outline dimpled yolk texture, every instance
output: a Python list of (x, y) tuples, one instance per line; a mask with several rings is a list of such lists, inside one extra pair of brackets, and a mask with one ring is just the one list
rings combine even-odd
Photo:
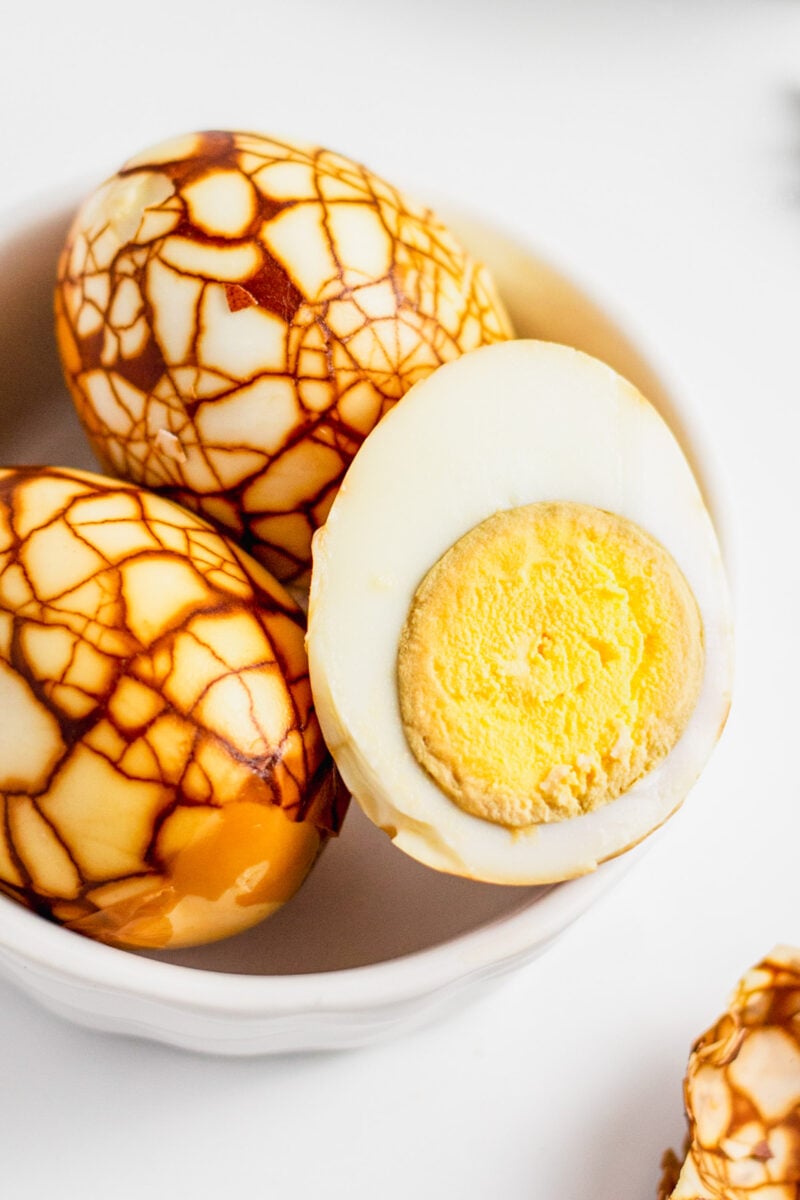
[(407, 739), (414, 756), (447, 795), (468, 813), (512, 828), (563, 819), (593, 810), (620, 795), (668, 753), (682, 733), (699, 695), (703, 669), (702, 625), (696, 602), (679, 568), (661, 545), (627, 519), (573, 503), (538, 503), (494, 514), (467, 533), (434, 565), (416, 592), (400, 641), (398, 663), (399, 706)]

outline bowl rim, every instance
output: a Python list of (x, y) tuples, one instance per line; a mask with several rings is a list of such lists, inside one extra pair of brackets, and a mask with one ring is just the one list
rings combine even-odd
[(449, 939), (400, 956), (358, 966), (315, 972), (261, 975), (212, 970), (142, 957), (129, 951), (100, 943), (45, 920), (6, 896), (0, 896), (0, 959), (68, 980), (74, 984), (120, 992), (197, 1013), (246, 1016), (375, 1010), (446, 988), (464, 977), (487, 975), (544, 947), (630, 868), (647, 846), (639, 846), (582, 877), (548, 885), (517, 909)]
[[(406, 954), (361, 965), (314, 972), (260, 975), (209, 969), (153, 959), (95, 941), (46, 920), (0, 893), (0, 969), (24, 987), (26, 978), (55, 976), (73, 986), (120, 994), (174, 1010), (223, 1019), (373, 1011), (391, 1008), (436, 992), (444, 992), (464, 979), (496, 975), (506, 967), (533, 957), (627, 873), (662, 834), (657, 829), (643, 842), (584, 876), (543, 886), (529, 900), (460, 934)], [(41, 190), (0, 208), (0, 233), (3, 241), (46, 220), (67, 219), (100, 178), (72, 175), (56, 192)], [(727, 489), (707, 430), (693, 412), (676, 400), (686, 434), (703, 466), (701, 487), (723, 550), (726, 574), (731, 581), (734, 553), (728, 520)], [(536, 258), (539, 252), (526, 237), (498, 219), (484, 221), (481, 215), (437, 196), (431, 198), (437, 212), (457, 214), (485, 225), (488, 230)], [(669, 374), (645, 346), (642, 353), (672, 396)], [(595, 295), (556, 264), (554, 268), (592, 301)], [(628, 323), (615, 312), (609, 318), (627, 335)], [(638, 346), (638, 330), (630, 338)]]

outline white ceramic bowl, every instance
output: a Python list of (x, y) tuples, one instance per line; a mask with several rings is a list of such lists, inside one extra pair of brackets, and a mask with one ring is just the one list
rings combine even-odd
[[(275, 916), (252, 931), (211, 946), (175, 952), (132, 953), (97, 944), (51, 924), (0, 896), (0, 971), (44, 1005), (81, 1024), (209, 1053), (248, 1055), (362, 1045), (421, 1023), (476, 994), (484, 985), (541, 953), (561, 931), (613, 884), (642, 850), (637, 850), (583, 878), (547, 888), (501, 888), (436, 874), (403, 855), (353, 807), (340, 838), (330, 845), (299, 895)], [(56, 258), (71, 211), (37, 203), (0, 221), (0, 464), (29, 462), (96, 468), (61, 379), (52, 330), (51, 293)], [(520, 335), (567, 342), (607, 360), (640, 387), (665, 412), (693, 462), (717, 519), (716, 493), (689, 417), (671, 402), (652, 369), (622, 334), (582, 292), (516, 242), (471, 220), (447, 214), (468, 245), (491, 266)]]

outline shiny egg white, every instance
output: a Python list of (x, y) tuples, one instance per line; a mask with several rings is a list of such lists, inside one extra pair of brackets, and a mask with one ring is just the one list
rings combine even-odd
[[(517, 341), (479, 349), (442, 368), (414, 387), (369, 436), (351, 466), (323, 529), (315, 535), (307, 643), (312, 687), (323, 733), (347, 786), (370, 819), (389, 834), (400, 849), (432, 868), (493, 883), (534, 884), (582, 875), (641, 841), (678, 808), (703, 768), (723, 728), (729, 707), (732, 678), (732, 625), (725, 574), (716, 536), (697, 484), (677, 441), (655, 409), (628, 383), (603, 364), (575, 350), (544, 342)], [(700, 699), (682, 736), (669, 755), (618, 798), (589, 813), (560, 821), (512, 830), (466, 813), (443, 793), (409, 750), (401, 720), (396, 681), (398, 643), (415, 591), (432, 565), (467, 531), (495, 512), (543, 500), (575, 501), (615, 513), (644, 528), (670, 552), (695, 595), (704, 627), (705, 663)]]

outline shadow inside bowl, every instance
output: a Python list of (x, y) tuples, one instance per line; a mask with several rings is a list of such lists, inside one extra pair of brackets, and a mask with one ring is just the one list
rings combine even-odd
[[(170, 952), (139, 952), (142, 956), (208, 971), (274, 975), (326, 972), (381, 962), (429, 948), (525, 908), (552, 889), (491, 886), (436, 873), (405, 856), (353, 806), (341, 836), (331, 843), (297, 897), (269, 920), (249, 932), (209, 946)], [(53, 329), (52, 296), (57, 257), (74, 209), (70, 208), (6, 224), (13, 230), (0, 243), (0, 379), (0, 465), (39, 463), (97, 470), (97, 464), (82, 431), (61, 374)], [(620, 349), (613, 330), (571, 285), (499, 234), (464, 228), (465, 239), (498, 271), (499, 283), (520, 333), (564, 341), (580, 325), (585, 335)], [(545, 305), (552, 298), (550, 325), (530, 325), (530, 308)], [(526, 284), (520, 289), (512, 284), (521, 267)], [(582, 346), (597, 351), (596, 344)]]
[(68, 207), (37, 220), (17, 224), (16, 230), (0, 242), (0, 464), (4, 466), (23, 464), (66, 465), (97, 471), (97, 462), (83, 434), (62, 375), (56, 347), (53, 314), (53, 292), (57, 259), (74, 209)]
[[(287, 974), (329, 971), (384, 961), (440, 943), (518, 909), (547, 888), (508, 889), (437, 874), (401, 854), (353, 805), (341, 836), (328, 846), (311, 876), (294, 900), (268, 921), (247, 933), (212, 945), (172, 952), (141, 952), (143, 956), (211, 971), (257, 974)], [(3, 381), (0, 414), (0, 465), (31, 463), (74, 466), (93, 471), (99, 469), (81, 428), (61, 374), (53, 329), (52, 298), (56, 262), (73, 210), (69, 209), (22, 225), (0, 244), (0, 369)]]
[(352, 804), (340, 836), (331, 841), (299, 893), (270, 919), (246, 933), (215, 944), (178, 951), (140, 952), (143, 956), (207, 970), (276, 975), (331, 971), (385, 961), (437, 945), (520, 909), (551, 888), (510, 888), (439, 874), (407, 857)]

